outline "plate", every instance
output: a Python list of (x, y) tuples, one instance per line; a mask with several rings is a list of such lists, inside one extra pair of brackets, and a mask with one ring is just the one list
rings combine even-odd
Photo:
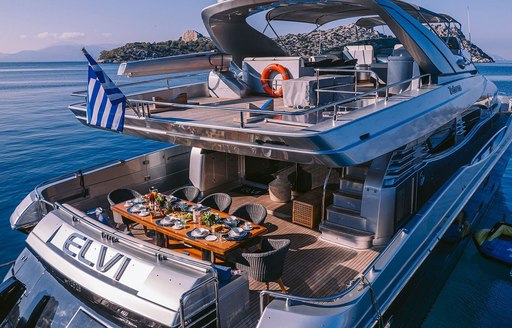
[(197, 228), (190, 232), (193, 237), (205, 237), (211, 232), (207, 229), (201, 228)]
[(136, 204), (132, 206), (133, 207), (128, 208), (128, 212), (133, 213), (137, 213), (141, 212), (141, 211), (144, 207), (144, 206), (140, 204)]
[(205, 240), (208, 241), (215, 241), (217, 240), (217, 236), (213, 235), (209, 235), (205, 237)]
[(241, 228), (233, 228), (233, 229), (229, 231), (228, 236), (232, 238), (241, 238), (246, 237), (244, 236), (248, 234), (249, 233)]
[(233, 216), (230, 216), (225, 219), (225, 223), (230, 226), (236, 226), (238, 225), (240, 221), (237, 217)]
[(158, 224), (156, 225), (165, 226), (170, 226), (174, 224), (174, 221), (172, 217), (166, 216), (166, 217), (156, 222)]

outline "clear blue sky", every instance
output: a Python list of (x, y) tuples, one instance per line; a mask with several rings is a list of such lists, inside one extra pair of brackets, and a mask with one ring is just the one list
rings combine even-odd
[[(204, 33), (205, 31), (200, 15), (201, 9), (216, 2), (213, 0), (96, 0), (81, 1), (77, 0), (0, 0), (0, 53), (12, 53), (24, 50), (40, 49), (57, 43), (74, 42), (82, 45), (97, 44), (122, 44), (135, 41), (160, 41), (179, 38), (186, 29), (194, 29)], [(467, 6), (470, 5), (472, 37), (474, 42), (489, 53), (512, 59), (512, 45), (511, 28), (512, 0), (417, 0), (413, 2), (430, 9), (449, 14), (463, 23), (465, 32), (467, 32)]]

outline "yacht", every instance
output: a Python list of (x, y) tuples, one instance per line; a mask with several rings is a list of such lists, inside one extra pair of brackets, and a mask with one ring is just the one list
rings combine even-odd
[[(512, 137), (509, 99), (499, 94), (496, 86), (480, 74), (457, 37), (460, 24), (452, 17), (399, 0), (221, 0), (201, 11), (205, 27), (219, 51), (122, 63), (117, 74), (146, 80), (134, 83), (139, 90), (121, 97), (123, 126), (115, 132), (170, 143), (168, 148), (131, 159), (108, 162), (41, 183), (17, 206), (10, 219), (11, 228), (27, 234), (26, 245), (0, 285), (2, 326), (131, 327), (363, 327), (394, 325), (407, 316), (422, 320), (414, 302), (434, 297), (436, 287), (466, 241), (464, 233), (447, 241), (446, 234), (475, 224), (490, 204), (510, 155)], [(218, 262), (200, 255), (186, 243), (179, 248), (155, 240), (158, 233), (145, 232), (136, 224), (129, 232), (107, 223), (114, 217), (108, 197), (113, 190), (130, 189), (146, 195), (151, 186), (166, 195), (183, 186), (194, 186), (203, 197), (219, 192), (230, 195), (234, 207), (246, 203), (261, 203), (267, 210), (264, 239), (290, 240), (280, 284), (258, 282), (246, 271), (229, 266), (230, 256), (224, 259), (229, 277), (221, 279)], [(349, 21), (356, 35), (378, 35), (328, 49), (328, 39), (302, 53), (271, 34), (279, 24), (321, 27)], [(78, 92), (81, 101), (68, 107), (76, 119), (87, 126), (112, 131), (112, 127), (98, 126), (88, 115), (92, 100), (92, 92)], [(265, 20), (265, 30), (255, 28), (255, 19)]]

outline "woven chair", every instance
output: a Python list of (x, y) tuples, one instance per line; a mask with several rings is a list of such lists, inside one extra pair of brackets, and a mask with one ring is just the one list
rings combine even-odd
[[(109, 193), (107, 197), (110, 205), (112, 206), (135, 198), (142, 197), (137, 191), (130, 189), (116, 189)], [(126, 218), (115, 212), (113, 212), (113, 218), (115, 223), (120, 224), (125, 224), (129, 232), (132, 225), (136, 224), (135, 222)], [(145, 232), (148, 230), (144, 227)]]
[(169, 194), (183, 200), (187, 200), (191, 202), (196, 202), (200, 194), (200, 190), (197, 188), (193, 186), (187, 186), (176, 189)]
[(228, 212), (231, 205), (232, 201), (231, 197), (227, 194), (223, 193), (215, 193), (210, 195), (209, 195), (202, 199), (199, 203), (205, 206), (218, 210), (222, 212)]
[(253, 204), (246, 204), (242, 205), (233, 211), (232, 215), (233, 215), (252, 222), (259, 225), (263, 225), (267, 215), (267, 211), (265, 207), (260, 204), (255, 203)]
[(248, 272), (248, 275), (254, 280), (266, 283), (267, 291), (269, 288), (269, 282), (277, 282), (279, 285), (283, 293), (287, 293), (286, 289), (283, 283), (282, 278), (284, 267), (285, 258), (290, 245), (290, 240), (284, 239), (277, 240), (265, 239), (262, 242), (262, 247), (260, 251), (255, 253), (243, 253), (235, 261), (238, 269)]

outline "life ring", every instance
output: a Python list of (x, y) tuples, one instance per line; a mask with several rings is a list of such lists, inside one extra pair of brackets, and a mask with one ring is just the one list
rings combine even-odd
[(282, 81), (290, 79), (290, 75), (287, 69), (283, 66), (276, 63), (274, 63), (267, 66), (263, 71), (261, 77), (261, 81), (264, 91), (269, 95), (275, 97), (282, 97), (283, 93), (282, 87), (276, 90), (271, 86), (273, 80), (270, 78), (273, 72), (276, 72), (282, 76)]

